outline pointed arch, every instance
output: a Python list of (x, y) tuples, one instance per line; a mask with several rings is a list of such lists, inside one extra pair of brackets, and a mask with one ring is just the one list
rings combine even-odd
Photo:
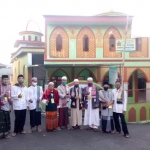
[[(77, 36), (76, 43), (77, 50), (76, 57), (79, 58), (95, 58), (96, 56), (96, 43), (95, 36), (92, 30), (88, 27), (83, 27), (79, 32)], [(84, 38), (85, 34), (87, 38), (88, 36), (88, 49), (89, 49), (88, 51), (84, 51), (83, 44), (84, 46)]]
[[(110, 43), (111, 37), (115, 38), (112, 40), (122, 39), (122, 37), (120, 33), (117, 28), (113, 27), (111, 27), (107, 29), (104, 35), (103, 42), (103, 55), (106, 59), (106, 57), (109, 58), (120, 58), (122, 57), (122, 53), (118, 53), (117, 51), (117, 54), (114, 47), (113, 50), (112, 52), (110, 49)], [(114, 46), (114, 44), (112, 45)]]
[(49, 79), (51, 82), (51, 79), (55, 73), (59, 72), (57, 71), (62, 71), (64, 73), (63, 77), (65, 74), (66, 78), (67, 76), (68, 82), (71, 81), (69, 76), (66, 71), (60, 68), (59, 68), (55, 70), (51, 75)]
[[(93, 79), (94, 82), (97, 82), (96, 78), (92, 71), (89, 69), (85, 68), (83, 69), (78, 73), (77, 78), (79, 77), (82, 72), (87, 71), (88, 71), (90, 75)], [(85, 80), (86, 80), (86, 79), (85, 78)]]
[[(49, 40), (50, 45), (49, 48), (50, 46), (49, 52), (50, 50), (50, 57), (55, 58), (68, 58), (69, 56), (69, 38), (67, 32), (61, 27), (56, 27), (52, 32), (50, 36), (50, 40)], [(58, 35), (61, 36), (61, 50), (57, 51), (57, 39)]]
[(144, 71), (140, 68), (135, 68), (130, 74), (127, 79), (128, 82), (130, 78), (135, 71), (141, 71), (143, 74), (147, 82), (148, 81), (149, 81), (148, 77)]

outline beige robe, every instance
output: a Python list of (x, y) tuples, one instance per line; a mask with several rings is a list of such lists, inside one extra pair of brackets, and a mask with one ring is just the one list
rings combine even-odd
[(77, 104), (75, 105), (78, 107), (74, 108), (71, 108), (71, 126), (77, 126), (75, 125), (81, 126), (82, 124), (82, 110), (83, 109), (79, 110), (79, 100), (77, 100)]

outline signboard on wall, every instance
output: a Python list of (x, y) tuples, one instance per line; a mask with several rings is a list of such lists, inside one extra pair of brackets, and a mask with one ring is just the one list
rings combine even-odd
[[(136, 48), (136, 44), (135, 39), (126, 39), (126, 45), (125, 52), (135, 52)], [(116, 40), (116, 51), (119, 52), (123, 52), (124, 50), (124, 39), (119, 39), (121, 40)]]
[(118, 77), (118, 67), (116, 66), (109, 66), (109, 83), (113, 85), (115, 85), (116, 80)]

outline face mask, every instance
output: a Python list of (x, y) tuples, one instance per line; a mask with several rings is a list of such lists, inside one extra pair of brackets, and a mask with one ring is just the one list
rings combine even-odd
[(62, 85), (65, 86), (66, 86), (66, 82), (62, 82)]
[(25, 81), (18, 81), (19, 85), (22, 85), (24, 82)]
[(108, 89), (108, 87), (104, 87), (104, 90), (107, 91)]
[(32, 82), (32, 85), (36, 86), (38, 84), (36, 82)]
[(89, 85), (91, 88), (92, 84), (93, 83), (88, 83), (88, 87)]
[(75, 86), (76, 88), (80, 86), (78, 85), (77, 83)]

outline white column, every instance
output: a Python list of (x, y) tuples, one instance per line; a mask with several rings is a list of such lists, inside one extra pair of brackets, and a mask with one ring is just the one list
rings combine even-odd
[(28, 65), (32, 65), (32, 53), (28, 53), (27, 56), (28, 61)]
[(128, 82), (125, 82), (124, 85), (124, 90), (126, 90), (127, 92), (127, 96), (128, 98), (128, 93), (127, 89), (128, 91)]
[[(150, 90), (146, 90), (146, 101), (150, 101)], [(146, 89), (149, 88), (150, 88), (150, 83), (148, 82), (146, 82)]]

